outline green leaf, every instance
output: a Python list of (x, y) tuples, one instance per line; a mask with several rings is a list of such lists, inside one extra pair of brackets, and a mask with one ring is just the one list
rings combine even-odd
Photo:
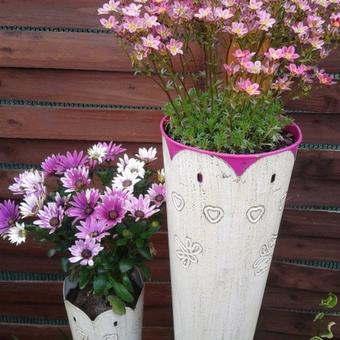
[(108, 298), (107, 298), (111, 306), (114, 313), (118, 315), (124, 315), (126, 312), (125, 304), (124, 303), (119, 297), (110, 295)]
[(325, 314), (326, 313), (320, 312), (315, 316), (315, 317), (313, 321), (314, 322), (319, 321), (317, 320), (322, 320), (324, 318)]
[(50, 248), (52, 249), (49, 249), (47, 253), (48, 257), (50, 257), (50, 258), (54, 256), (56, 253), (56, 249), (54, 248)]
[(321, 300), (320, 306), (322, 306), (329, 309), (334, 308), (337, 304), (337, 296), (335, 294), (331, 293), (329, 293), (327, 297)]
[(61, 268), (64, 273), (67, 273), (69, 269), (70, 263), (68, 259), (69, 258), (63, 257), (61, 260)]
[(315, 337), (310, 338), (310, 340), (324, 340), (322, 338), (318, 336), (313, 336)]
[(132, 268), (133, 268), (134, 262), (134, 260), (130, 258), (124, 258), (119, 261), (119, 268), (122, 273), (124, 273), (128, 271)]
[(143, 276), (146, 281), (149, 281), (151, 277), (151, 272), (149, 268), (142, 263), (139, 263), (137, 266), (138, 270), (139, 269)]
[(116, 245), (119, 246), (125, 246), (128, 242), (129, 241), (125, 238), (120, 238), (122, 239), (118, 239), (116, 242)]
[(141, 248), (142, 249), (138, 249), (138, 252), (144, 257), (149, 260), (153, 259), (152, 258), (152, 256), (149, 249), (145, 249)]
[(79, 275), (79, 285), (80, 289), (84, 289), (90, 280), (91, 275), (90, 274), (90, 270), (88, 268), (84, 267), (83, 266), (80, 270)]
[(127, 303), (131, 303), (134, 301), (134, 297), (133, 296), (127, 289), (124, 285), (116, 281), (115, 279), (111, 277), (110, 279), (110, 283), (111, 283), (114, 290), (117, 296)]
[(336, 326), (336, 323), (334, 322), (329, 322), (327, 326), (327, 330), (324, 332), (320, 334), (320, 338), (321, 337), (328, 339), (333, 339), (334, 337), (334, 336), (331, 329), (335, 324)]
[(105, 275), (99, 275), (95, 277), (94, 276), (93, 285), (94, 293), (98, 295), (103, 295), (107, 284), (107, 279)]
[(122, 279), (122, 281), (124, 285), (129, 291), (133, 293), (134, 291), (134, 289), (131, 281), (127, 275), (124, 275)]

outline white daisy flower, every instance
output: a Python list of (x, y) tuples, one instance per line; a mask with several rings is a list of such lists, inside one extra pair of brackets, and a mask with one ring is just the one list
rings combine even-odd
[(156, 154), (157, 156), (157, 149), (153, 147), (148, 148), (150, 149), (143, 148), (139, 148), (138, 152), (139, 153), (135, 156), (146, 163), (149, 163), (157, 159)]
[(118, 170), (117, 168), (118, 173), (125, 174), (131, 174), (136, 176), (137, 177), (144, 178), (145, 172), (145, 168), (144, 170), (145, 163), (142, 161), (138, 160), (134, 158), (130, 158), (125, 154), (123, 160), (121, 157), (118, 164), (117, 162)]
[(46, 189), (44, 185), (45, 176), (43, 172), (38, 170), (33, 170), (26, 171), (15, 178), (15, 183), (8, 188), (15, 194), (31, 194), (36, 193), (41, 195), (45, 193)]
[(129, 160), (129, 158), (127, 154), (125, 154), (124, 153), (123, 158), (119, 158), (119, 162), (117, 162), (117, 170), (119, 173), (123, 173), (127, 164), (128, 164)]
[(108, 151), (106, 146), (101, 143), (99, 143), (94, 145), (88, 149), (87, 153), (90, 159), (96, 160), (100, 163), (102, 163), (105, 159), (107, 155)]
[(8, 238), (11, 243), (14, 244), (18, 245), (25, 242), (26, 240), (26, 235), (25, 224), (23, 223), (19, 223), (17, 222), (14, 226), (9, 229), (5, 237)]
[(20, 203), (19, 210), (20, 214), (22, 218), (31, 217), (36, 216), (39, 210), (43, 207), (44, 197), (40, 197), (35, 195), (36, 194), (32, 194), (27, 196), (26, 196), (21, 204)]
[(125, 190), (131, 193), (133, 192), (135, 184), (139, 182), (141, 179), (139, 178), (134, 174), (126, 172), (122, 173), (124, 174), (119, 174), (113, 179), (112, 183), (112, 187), (116, 189), (123, 190)]

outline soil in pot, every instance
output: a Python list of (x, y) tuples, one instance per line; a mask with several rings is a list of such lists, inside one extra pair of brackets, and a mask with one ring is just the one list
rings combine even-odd
[[(96, 295), (92, 294), (91, 289), (87, 288), (81, 290), (78, 285), (77, 287), (70, 290), (67, 295), (66, 299), (79, 308), (88, 315), (93, 322), (97, 316), (106, 311), (111, 309), (110, 305), (107, 301), (104, 296)], [(131, 279), (134, 288), (135, 294), (135, 301), (131, 304), (127, 304), (127, 307), (134, 309), (137, 303), (139, 297), (141, 293), (143, 287), (143, 283), (141, 279), (139, 274), (134, 274)]]

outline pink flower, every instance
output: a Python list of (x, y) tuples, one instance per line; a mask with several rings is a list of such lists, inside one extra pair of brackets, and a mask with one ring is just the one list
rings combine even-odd
[(233, 22), (231, 27), (230, 31), (240, 37), (242, 37), (248, 33), (248, 30), (244, 23), (238, 22)]
[(277, 60), (281, 59), (283, 55), (282, 50), (281, 48), (277, 49), (272, 48), (268, 48), (270, 49), (264, 54), (266, 58), (268, 58), (270, 60)]
[(61, 173), (69, 169), (75, 168), (80, 166), (84, 166), (86, 164), (88, 160), (87, 156), (84, 155), (83, 151), (78, 152), (74, 151), (73, 153), (69, 152), (65, 153), (67, 154), (60, 157), (59, 166), (58, 172)]
[(204, 19), (209, 17), (212, 13), (212, 9), (211, 7), (207, 7), (205, 8), (199, 8), (198, 13), (197, 12), (194, 16), (199, 19)]
[(166, 26), (164, 25), (160, 25), (156, 27), (156, 31), (161, 37), (161, 38), (165, 40), (165, 39), (169, 38), (172, 34), (171, 30)]
[(113, 29), (115, 30), (118, 26), (119, 23), (118, 22), (114, 16), (110, 16), (108, 19), (102, 18), (100, 20), (101, 25), (107, 29)]
[(171, 7), (170, 15), (171, 19), (176, 20), (181, 19), (187, 21), (192, 19), (194, 15), (194, 13), (189, 3), (187, 3), (184, 1), (175, 1)]
[(318, 37), (313, 37), (313, 38), (309, 40), (309, 42), (315, 49), (319, 49), (321, 50), (324, 44), (324, 41)]
[(287, 76), (283, 76), (285, 77), (280, 77), (271, 85), (272, 89), (279, 91), (287, 91), (291, 90), (291, 86), (294, 82), (289, 80)]
[(183, 49), (182, 51), (183, 43), (174, 39), (171, 39), (169, 43), (166, 46), (166, 47), (169, 51), (172, 54), (170, 55), (176, 56), (178, 54), (183, 54)]
[(250, 61), (250, 60), (255, 54), (253, 51), (252, 54), (249, 50), (245, 50), (237, 49), (233, 54), (237, 59), (242, 60), (246, 62), (246, 61)]
[(297, 23), (292, 26), (292, 30), (300, 36), (307, 34), (308, 30), (309, 32), (309, 27), (304, 25), (303, 22), (299, 22)]
[(259, 74), (260, 73), (262, 69), (262, 65), (260, 61), (251, 62), (253, 61), (249, 61), (245, 63), (244, 62), (244, 67), (248, 73), (257, 74)]
[(214, 17), (220, 20), (224, 20), (224, 21), (229, 19), (229, 18), (233, 17), (234, 14), (232, 13), (230, 9), (224, 9), (220, 7), (218, 7), (214, 9)]
[(75, 263), (80, 261), (80, 265), (85, 266), (87, 265), (92, 266), (94, 265), (93, 257), (97, 256), (104, 248), (99, 245), (94, 238), (88, 238), (84, 240), (79, 240), (75, 241), (75, 245), (71, 246), (69, 250), (73, 256), (69, 258), (70, 263)]
[(149, 197), (144, 197), (141, 194), (138, 198), (134, 197), (133, 196), (129, 202), (127, 202), (127, 208), (128, 210), (135, 219), (137, 221), (141, 220), (142, 219), (146, 219), (150, 217), (159, 211), (159, 209), (157, 209), (155, 205), (151, 205), (151, 201)]
[(144, 25), (143, 20), (137, 17), (127, 17), (125, 21), (124, 21), (122, 25), (123, 29), (131, 33), (134, 33), (138, 31), (139, 30), (143, 29)]
[(322, 26), (325, 21), (320, 16), (314, 15), (308, 15), (307, 19), (307, 23), (310, 28), (314, 30), (319, 28), (322, 27)]
[(63, 208), (59, 206), (58, 207), (56, 203), (47, 203), (47, 206), (44, 206), (43, 209), (38, 212), (38, 220), (34, 221), (33, 223), (41, 228), (43, 228), (49, 230), (49, 234), (53, 234), (56, 230), (62, 226), (62, 224), (64, 216), (64, 212)]
[(160, 42), (160, 36), (155, 37), (153, 34), (150, 34), (146, 37), (142, 37), (143, 45), (145, 47), (150, 48), (155, 50), (159, 50)]
[(127, 209), (126, 208), (126, 203), (122, 196), (116, 195), (106, 195), (102, 197), (102, 203), (96, 207), (94, 216), (98, 219), (104, 222), (111, 228), (122, 222), (122, 221), (126, 214)]
[(136, 5), (135, 3), (131, 3), (131, 4), (127, 6), (122, 8), (122, 13), (127, 16), (133, 17), (137, 17), (139, 16), (141, 11), (142, 5)]
[(307, 69), (306, 65), (302, 64), (298, 66), (295, 64), (292, 63), (287, 66), (287, 67), (290, 73), (294, 76), (302, 76), (306, 74), (307, 70)]
[(320, 83), (320, 84), (325, 85), (331, 85), (336, 84), (336, 83), (330, 75), (326, 73), (324, 69), (318, 70), (318, 68), (315, 72), (315, 74), (318, 79)]
[(117, 12), (119, 9), (120, 1), (118, 1), (110, 0), (109, 2), (104, 4), (101, 8), (98, 8), (98, 13), (99, 15), (108, 14), (111, 12)]
[(336, 13), (332, 13), (330, 17), (330, 22), (333, 27), (340, 28), (340, 12)]
[(258, 10), (262, 7), (263, 3), (262, 1), (254, 0), (250, 0), (249, 3), (248, 7), (252, 10)]
[(259, 18), (259, 28), (262, 30), (267, 31), (273, 26), (276, 21), (276, 20), (271, 17), (270, 13), (264, 10), (260, 10), (256, 12)]
[(48, 157), (42, 162), (41, 167), (42, 168), (44, 173), (46, 176), (58, 174), (61, 174), (59, 164), (61, 160), (61, 155), (59, 154), (56, 155), (52, 154), (52, 155)]
[(282, 48), (282, 54), (283, 58), (284, 58), (289, 61), (293, 61), (301, 56), (295, 52), (295, 47), (293, 46), (286, 47), (286, 46)]
[(91, 217), (85, 221), (81, 221), (80, 224), (75, 227), (79, 230), (79, 232), (75, 234), (77, 238), (82, 239), (92, 238), (100, 243), (101, 239), (109, 235), (111, 235), (106, 231), (109, 229), (106, 223), (103, 221), (98, 220), (92, 217)]
[(252, 83), (250, 79), (246, 79), (240, 78), (237, 82), (236, 84), (239, 90), (243, 92), (245, 92), (251, 96), (259, 95), (260, 93), (259, 87), (260, 87), (258, 83)]
[(240, 68), (240, 66), (238, 65), (236, 65), (233, 63), (229, 64), (224, 64), (224, 67), (228, 75), (228, 76), (232, 76), (238, 72), (239, 72)]
[(0, 236), (4, 235), (11, 227), (15, 225), (19, 218), (19, 208), (14, 201), (8, 200), (1, 203), (0, 204)]
[(144, 16), (144, 26), (146, 29), (154, 27), (161, 25), (160, 24), (157, 20), (158, 18), (155, 16), (151, 16), (147, 13), (145, 13)]
[(262, 65), (262, 69), (265, 74), (270, 75), (274, 74), (278, 69), (280, 65), (279, 63), (271, 63), (267, 61)]
[(148, 191), (147, 193), (148, 193), (147, 197), (149, 197), (152, 202), (158, 207), (160, 207), (163, 203), (165, 200), (165, 185), (163, 184), (158, 184), (154, 183)]

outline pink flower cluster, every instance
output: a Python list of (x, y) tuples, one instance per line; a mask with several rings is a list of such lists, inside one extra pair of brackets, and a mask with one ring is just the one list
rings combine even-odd
[[(10, 241), (17, 244), (24, 242), (24, 238), (15, 237), (15, 228), (23, 234), (24, 224), (33, 221), (33, 225), (48, 231), (50, 235), (68, 228), (65, 224), (68, 219), (74, 229), (75, 244), (69, 248), (71, 256), (69, 262), (93, 266), (93, 259), (103, 248), (100, 243), (103, 238), (112, 236), (112, 230), (126, 219), (138, 221), (149, 219), (158, 212), (165, 199), (165, 187), (163, 183), (154, 183), (146, 188), (143, 194), (135, 194), (135, 185), (144, 180), (147, 170), (145, 166), (156, 159), (156, 148), (140, 148), (135, 158), (129, 158), (127, 154), (118, 159), (118, 155), (126, 151), (122, 147), (112, 143), (98, 143), (89, 148), (87, 154), (76, 152), (49, 156), (41, 164), (42, 171), (38, 170), (26, 171), (14, 179), (14, 183), (9, 188), (13, 194), (22, 196), (22, 201), (19, 206), (13, 201), (6, 201), (0, 205), (0, 235), (4, 237), (11, 235)], [(104, 170), (113, 169), (113, 178), (111, 184), (104, 187), (96, 187), (95, 174), (100, 164)], [(48, 192), (46, 181), (51, 178), (57, 179), (60, 186), (54, 191)]]
[[(219, 58), (228, 62), (224, 66), (228, 76), (227, 87), (253, 95), (259, 95), (263, 91), (275, 90), (277, 94), (291, 89), (292, 84), (301, 82), (309, 84), (315, 81), (323, 85), (331, 85), (334, 81), (323, 71), (316, 68), (317, 61), (327, 56), (339, 40), (340, 18), (339, 0), (282, 0), (273, 2), (268, 0), (219, 0), (215, 1), (171, 0), (111, 0), (98, 9), (98, 14), (105, 16), (99, 20), (105, 28), (111, 29), (122, 42), (129, 54), (134, 65), (146, 66), (152, 63), (155, 68), (171, 70), (171, 57), (178, 55), (187, 55), (190, 44), (198, 44), (202, 49), (207, 49), (207, 45), (216, 50), (218, 44), (226, 44), (226, 57)], [(236, 47), (236, 60), (228, 60), (228, 50)], [(215, 62), (208, 53), (205, 57), (205, 66)], [(263, 82), (271, 84), (263, 86)], [(161, 75), (166, 77), (166, 72)]]

